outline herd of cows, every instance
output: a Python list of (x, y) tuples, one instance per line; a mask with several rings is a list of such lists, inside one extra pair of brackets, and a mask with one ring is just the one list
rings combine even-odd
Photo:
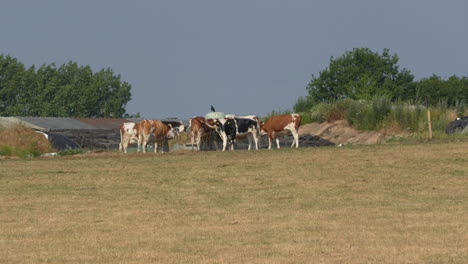
[[(193, 118), (189, 120), (189, 125), (186, 131), (190, 134), (192, 146), (192, 150), (196, 147), (199, 151), (201, 142), (213, 141), (215, 144), (222, 141), (222, 150), (224, 151), (228, 148), (234, 150), (235, 143), (239, 140), (248, 139), (249, 144), (248, 149), (251, 150), (253, 144), (258, 150), (258, 139), (263, 135), (268, 135), (268, 149), (271, 149), (272, 141), (276, 140), (277, 148), (280, 148), (279, 137), (292, 133), (294, 139), (291, 147), (299, 147), (299, 138), (298, 131), (302, 118), (300, 114), (293, 113), (293, 114), (278, 115), (270, 117), (266, 122), (262, 122), (258, 117), (253, 115), (243, 116), (238, 116), (230, 118), (207, 118), (199, 116)], [(154, 151), (157, 152), (158, 146), (162, 146), (168, 140), (174, 138), (184, 131), (184, 125), (165, 123), (160, 120), (144, 120), (137, 123), (130, 122), (122, 124), (120, 128), (120, 138), (119, 151), (126, 153), (129, 144), (134, 143), (138, 143), (137, 150), (139, 153), (141, 145), (142, 152), (146, 152), (146, 147), (153, 142), (154, 146)]]

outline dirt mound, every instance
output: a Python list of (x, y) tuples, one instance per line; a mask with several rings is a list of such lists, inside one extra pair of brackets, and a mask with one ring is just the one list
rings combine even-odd
[(346, 120), (340, 120), (330, 123), (326, 122), (322, 123), (314, 123), (302, 125), (299, 130), (299, 135), (311, 135), (316, 136), (334, 143), (338, 145), (341, 144), (375, 144), (379, 142), (384, 140), (384, 135), (378, 132), (374, 131), (360, 131), (350, 126)]

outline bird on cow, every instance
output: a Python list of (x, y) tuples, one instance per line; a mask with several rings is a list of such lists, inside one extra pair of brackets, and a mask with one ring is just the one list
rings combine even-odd
[(211, 105), (211, 110), (212, 112), (216, 112), (214, 107)]

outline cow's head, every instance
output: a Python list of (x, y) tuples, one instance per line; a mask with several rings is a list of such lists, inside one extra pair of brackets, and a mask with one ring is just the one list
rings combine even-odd
[(179, 128), (177, 128), (179, 133), (180, 133), (184, 132), (185, 126), (182, 124), (177, 127)]
[(260, 121), (260, 135), (263, 136), (261, 135), (266, 135), (267, 133), (266, 129), (264, 127), (264, 122), (262, 121)]
[(214, 128), (217, 133), (219, 134), (225, 131), (225, 129), (224, 125), (220, 120), (216, 120), (214, 124)]
[(179, 132), (178, 132), (177, 128), (173, 128), (171, 124), (167, 124), (168, 128), (169, 128), (167, 133), (166, 136), (167, 139), (172, 139), (177, 136), (179, 136)]
[(184, 133), (185, 126), (182, 124), (173, 128), (175, 136), (180, 137), (180, 135), (183, 131)]
[(233, 119), (228, 118), (225, 122), (223, 128), (224, 131), (227, 137), (229, 144), (233, 144), (236, 137), (236, 127), (235, 120)]

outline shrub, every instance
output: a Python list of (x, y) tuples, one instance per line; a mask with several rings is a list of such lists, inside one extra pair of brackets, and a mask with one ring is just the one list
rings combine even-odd
[(420, 105), (410, 105), (406, 103), (398, 103), (393, 106), (392, 112), (391, 110), (392, 119), (394, 119), (402, 129), (407, 131), (416, 132), (421, 128), (425, 120), (427, 124), (427, 119), (424, 111), (425, 107)]
[[(434, 107), (429, 109), (431, 113), (431, 122), (432, 130), (435, 131), (441, 131), (445, 132), (445, 130), (449, 124), (453, 119), (450, 117), (453, 115), (453, 111), (449, 109), (445, 108), (438, 108)], [(424, 127), (427, 127), (427, 117), (424, 121)]]
[[(424, 136), (427, 131), (428, 124), (427, 119), (427, 108), (421, 104), (405, 102), (391, 102), (390, 98), (386, 96), (375, 97), (370, 100), (360, 100), (344, 99), (329, 103), (320, 103), (313, 106), (309, 112), (303, 112), (303, 124), (314, 122), (332, 122), (338, 120), (346, 119), (351, 125), (361, 130), (377, 130), (385, 128), (392, 131), (396, 131), (416, 133), (420, 136)], [(458, 102), (455, 109), (450, 109), (446, 100), (440, 100), (437, 106), (430, 109), (431, 113), (432, 130), (434, 135), (443, 135), (448, 124), (455, 119), (456, 115), (464, 115), (466, 108), (466, 104), (462, 101)]]
[(366, 101), (353, 101), (349, 106), (346, 112), (346, 118), (349, 123), (359, 129), (364, 130), (372, 130), (375, 128), (374, 123), (375, 123), (373, 118), (372, 106)]
[(338, 100), (332, 103), (331, 102), (330, 108), (328, 112), (325, 116), (326, 117), (326, 121), (331, 122), (346, 119), (346, 116), (347, 110), (351, 104), (352, 104), (353, 100), (348, 98), (346, 99)]
[(295, 105), (293, 107), (294, 112), (298, 113), (302, 112), (306, 112), (308, 110), (312, 107), (312, 103), (310, 98), (306, 96), (299, 96), (297, 100)]
[(278, 109), (280, 110), (273, 110), (268, 114), (260, 119), (264, 122), (270, 118), (271, 117), (277, 115), (289, 114), (293, 113), (289, 110), (284, 110)]
[(464, 100), (459, 100), (461, 101), (457, 101), (455, 105), (455, 110), (458, 118), (459, 116), (460, 118), (464, 116), (465, 114), (466, 109), (466, 105)]
[(327, 121), (327, 115), (331, 108), (331, 105), (327, 103), (319, 103), (312, 107), (310, 111), (310, 117), (313, 123), (314, 122), (319, 122), (319, 123)]
[(369, 101), (354, 101), (350, 102), (346, 112), (346, 118), (349, 123), (362, 130), (375, 130), (383, 127), (386, 120), (387, 120), (392, 108), (390, 99), (384, 95), (380, 97), (376, 97)]
[(362, 102), (358, 101), (355, 101), (351, 102), (347, 110), (346, 115), (346, 119), (350, 125), (358, 126), (359, 122), (359, 120), (361, 117), (363, 111), (364, 105)]
[(388, 116), (390, 112), (392, 107), (390, 98), (386, 96), (382, 96), (378, 97), (374, 97), (372, 100), (372, 113), (375, 124), (375, 128), (381, 125), (383, 120)]
[(300, 113), (302, 117), (301, 125), (306, 124), (313, 123), (314, 121), (312, 119), (311, 114), (308, 110), (307, 112), (304, 112)]

